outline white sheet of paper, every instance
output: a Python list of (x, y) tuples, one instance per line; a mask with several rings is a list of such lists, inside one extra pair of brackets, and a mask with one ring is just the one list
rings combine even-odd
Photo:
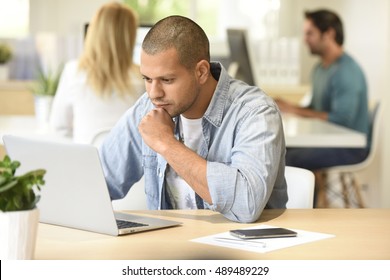
[[(297, 237), (272, 238), (260, 239), (254, 239), (246, 240), (234, 237), (228, 232), (207, 236), (199, 238), (193, 239), (190, 241), (201, 243), (217, 246), (227, 247), (230, 248), (244, 250), (253, 252), (264, 253), (280, 249), (298, 245), (311, 242), (318, 241), (323, 239), (335, 237), (335, 235), (307, 231), (295, 229), (290, 229), (297, 232)], [(273, 226), (261, 225), (262, 226), (251, 227), (246, 229), (273, 228)]]

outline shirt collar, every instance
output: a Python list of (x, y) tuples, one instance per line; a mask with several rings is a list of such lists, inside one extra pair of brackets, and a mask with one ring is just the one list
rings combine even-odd
[[(224, 110), (227, 106), (229, 101), (229, 91), (231, 79), (226, 70), (220, 62), (210, 62), (211, 69), (210, 70), (212, 75), (218, 82), (215, 90), (209, 105), (203, 117), (206, 120), (218, 128), (221, 124), (223, 119)], [(176, 124), (176, 131), (178, 131), (179, 125), (179, 117), (177, 116), (173, 119)]]
[(231, 79), (226, 70), (221, 63), (217, 62), (211, 62), (211, 73), (218, 82), (212, 98), (208, 107), (203, 117), (205, 119), (218, 128), (221, 124), (223, 119), (224, 111), (228, 104), (227, 105), (229, 95), (230, 81)]

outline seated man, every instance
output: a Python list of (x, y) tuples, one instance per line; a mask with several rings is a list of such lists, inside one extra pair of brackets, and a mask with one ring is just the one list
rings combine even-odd
[(171, 16), (156, 23), (146, 36), (142, 45), (141, 62), (141, 73), (145, 80), (146, 92), (125, 114), (106, 138), (101, 148), (101, 158), (111, 198), (119, 199), (125, 196), (133, 184), (145, 175), (145, 191), (149, 209), (197, 209), (208, 208), (219, 212), (232, 221), (245, 222), (252, 222), (257, 220), (265, 207), (274, 208), (285, 208), (287, 200), (287, 192), (284, 173), (285, 143), (280, 114), (275, 103), (257, 87), (252, 87), (240, 81), (232, 79), (220, 63), (210, 63), (209, 42), (205, 33), (196, 23), (187, 18), (179, 16)]
[[(307, 12), (304, 27), (305, 40), (312, 54), (320, 56), (320, 62), (316, 65), (312, 74), (312, 90), (313, 94), (311, 103), (308, 108), (301, 108), (281, 100), (277, 100), (278, 107), (284, 112), (293, 113), (305, 117), (317, 118), (335, 123), (363, 133), (368, 135), (369, 127), (367, 87), (363, 71), (353, 58), (343, 51), (343, 43), (344, 37), (341, 19), (334, 13), (326, 9), (312, 12)], [(340, 165), (353, 164), (363, 161), (368, 153), (368, 149), (364, 148), (292, 148), (287, 150), (286, 159), (286, 165), (294, 166), (313, 170)], [(366, 146), (370, 148), (370, 143)]]

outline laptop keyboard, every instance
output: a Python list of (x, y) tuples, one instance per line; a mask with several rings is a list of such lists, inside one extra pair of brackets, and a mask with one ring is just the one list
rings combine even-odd
[(129, 228), (138, 227), (147, 226), (149, 225), (145, 224), (133, 222), (122, 220), (116, 220), (117, 225), (119, 229)]

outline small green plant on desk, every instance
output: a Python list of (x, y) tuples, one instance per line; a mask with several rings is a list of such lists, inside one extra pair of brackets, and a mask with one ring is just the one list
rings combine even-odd
[(0, 210), (4, 212), (15, 211), (30, 210), (35, 208), (40, 198), (40, 197), (37, 193), (45, 182), (43, 178), (46, 172), (44, 169), (39, 169), (25, 173), (25, 175), (15, 176), (16, 169), (20, 166), (20, 162), (16, 161), (12, 161), (7, 154), (1, 162), (0, 160)]

